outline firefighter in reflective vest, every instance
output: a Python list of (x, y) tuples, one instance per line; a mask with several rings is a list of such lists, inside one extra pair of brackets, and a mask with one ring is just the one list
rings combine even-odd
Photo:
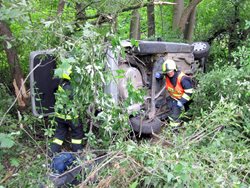
[(177, 70), (177, 67), (175, 61), (171, 59), (166, 59), (162, 65), (162, 74), (156, 73), (155, 77), (158, 78), (162, 75), (166, 75), (166, 89), (169, 93), (169, 97), (167, 99), (167, 103), (169, 110), (170, 108), (170, 112), (169, 116), (173, 121), (172, 125), (176, 126), (180, 125), (180, 116), (183, 110), (188, 110), (191, 98), (193, 91), (192, 82), (190, 77), (186, 75), (182, 72)]
[(67, 69), (68, 70), (63, 72), (61, 76), (61, 80), (56, 93), (55, 116), (55, 120), (57, 124), (56, 127), (55, 135), (50, 147), (52, 154), (57, 153), (61, 151), (61, 147), (70, 128), (71, 131), (71, 142), (72, 152), (76, 152), (83, 149), (82, 140), (84, 135), (83, 131), (83, 127), (81, 123), (79, 121), (77, 112), (74, 110), (73, 105), (73, 93), (72, 88), (70, 82), (71, 66)]

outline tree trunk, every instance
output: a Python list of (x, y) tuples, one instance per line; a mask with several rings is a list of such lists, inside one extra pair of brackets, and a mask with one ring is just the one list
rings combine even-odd
[(184, 0), (175, 0), (176, 5), (174, 7), (173, 21), (172, 26), (173, 30), (176, 30), (178, 27), (181, 17), (182, 14), (184, 9)]
[(229, 29), (229, 40), (228, 47), (229, 61), (233, 62), (232, 52), (239, 46), (240, 40), (239, 36), (240, 34), (239, 29), (240, 17), (239, 12), (240, 14), (240, 6), (239, 2), (235, 2), (234, 5), (234, 17), (232, 21), (231, 25)]
[(192, 38), (195, 25), (196, 10), (196, 6), (191, 13), (188, 19), (188, 21), (185, 26), (184, 35), (184, 39), (188, 41), (188, 42), (192, 42)]
[(65, 1), (64, 0), (60, 0), (58, 5), (57, 14), (57, 15), (61, 15), (63, 12), (65, 4)]
[(23, 75), (19, 62), (17, 52), (14, 46), (11, 46), (11, 41), (13, 38), (11, 31), (9, 27), (4, 21), (0, 21), (0, 36), (3, 37), (4, 37), (4, 39), (2, 43), (4, 50), (5, 50), (8, 62), (11, 68), (11, 72), (13, 77), (13, 85), (15, 89), (15, 93), (17, 98), (19, 107), (21, 107), (21, 109), (24, 109), (26, 106), (28, 102), (28, 97), (24, 83)]
[(147, 7), (147, 12), (148, 28), (148, 37), (151, 38), (149, 37), (155, 36), (155, 21), (154, 8), (154, 4), (148, 4)]
[(185, 9), (182, 14), (179, 24), (179, 27), (182, 32), (184, 32), (185, 26), (191, 13), (194, 9), (202, 0), (192, 0), (189, 4)]
[(138, 9), (132, 11), (130, 26), (130, 39), (133, 38), (139, 40), (140, 38), (140, 15)]
[(112, 31), (115, 33), (117, 33), (118, 27), (118, 22), (117, 15), (115, 15), (115, 16), (112, 23)]

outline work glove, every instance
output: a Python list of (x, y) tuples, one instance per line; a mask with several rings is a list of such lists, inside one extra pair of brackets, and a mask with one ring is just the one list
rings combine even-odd
[(160, 79), (163, 77), (161, 73), (160, 72), (156, 72), (155, 74), (155, 78)]
[(184, 107), (183, 106), (182, 102), (178, 101), (177, 102), (177, 106), (180, 108)]

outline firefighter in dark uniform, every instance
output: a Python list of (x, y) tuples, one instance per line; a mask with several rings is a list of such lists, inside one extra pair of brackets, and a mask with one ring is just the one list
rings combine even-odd
[(71, 142), (72, 152), (76, 152), (83, 149), (82, 140), (84, 135), (83, 131), (83, 127), (81, 123), (79, 121), (77, 112), (72, 108), (73, 104), (73, 93), (72, 88), (70, 82), (71, 66), (69, 66), (68, 70), (62, 74), (61, 79), (62, 79), (57, 90), (56, 94), (55, 115), (55, 120), (57, 123), (54, 138), (51, 144), (50, 149), (53, 154), (55, 153), (59, 153), (61, 151), (61, 147), (70, 128), (71, 131)]
[(166, 59), (162, 65), (162, 73), (156, 73), (156, 78), (158, 78), (162, 76), (162, 75), (166, 75), (166, 89), (168, 92), (169, 96), (167, 99), (167, 103), (169, 110), (170, 108), (170, 112), (169, 116), (172, 121), (171, 125), (174, 126), (179, 126), (181, 122), (180, 117), (181, 113), (185, 110), (188, 110), (191, 98), (193, 91), (192, 81), (190, 77), (186, 75), (182, 72), (177, 70), (177, 67), (175, 61), (171, 59)]

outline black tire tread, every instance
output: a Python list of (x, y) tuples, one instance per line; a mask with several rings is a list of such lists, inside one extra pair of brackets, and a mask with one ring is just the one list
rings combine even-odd
[(151, 134), (160, 132), (162, 124), (162, 123), (159, 118), (155, 117), (157, 118), (152, 119), (152, 121), (148, 122), (144, 120), (142, 120), (142, 126), (140, 125), (141, 119), (141, 117), (140, 116), (136, 116), (131, 118), (130, 119), (131, 125), (133, 130), (138, 133), (147, 134)]

